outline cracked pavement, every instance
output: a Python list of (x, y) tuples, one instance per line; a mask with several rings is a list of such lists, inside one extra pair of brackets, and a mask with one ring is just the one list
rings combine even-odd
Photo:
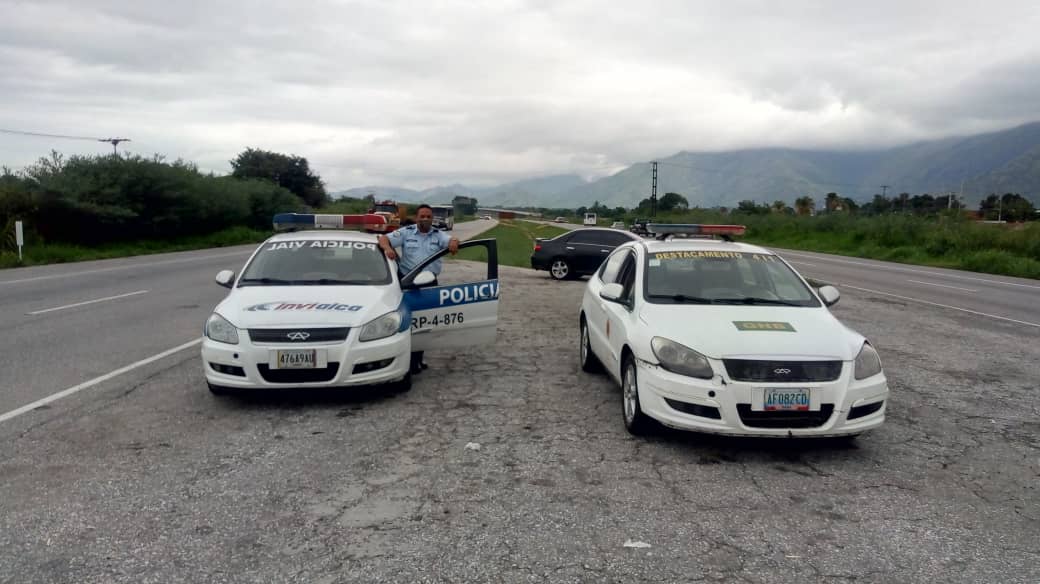
[[(892, 390), (886, 425), (854, 441), (736, 439), (662, 431), (646, 440), (630, 437), (622, 426), (620, 390), (606, 377), (581, 373), (577, 361), (577, 311), (585, 281), (552, 282), (544, 272), (503, 267), (498, 342), (456, 353), (433, 351), (410, 393), (395, 395), (379, 390), (276, 393), (217, 398), (206, 390), (196, 349), (188, 350), (0, 426), (0, 582), (606, 582), (1040, 582), (1040, 426), (1036, 394), (1040, 370), (1036, 330), (845, 290), (834, 314), (878, 345)], [(453, 261), (446, 271), (461, 280), (483, 266)], [(624, 548), (625, 540), (647, 542), (650, 549)]]

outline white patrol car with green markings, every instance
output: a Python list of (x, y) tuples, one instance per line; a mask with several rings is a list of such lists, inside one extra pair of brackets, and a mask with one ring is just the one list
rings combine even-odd
[(387, 260), (377, 245), (377, 236), (339, 228), (386, 221), (382, 216), (282, 214), (275, 217), (275, 229), (289, 229), (293, 232), (276, 234), (258, 247), (238, 275), (227, 269), (216, 276), (217, 283), (231, 290), (206, 322), (201, 353), (206, 380), (213, 393), (260, 388), (307, 387), (342, 387), (390, 383), (397, 390), (407, 390), (411, 384), (409, 369), (411, 352), (491, 343), (496, 335), (498, 305), (497, 252), (494, 239), (465, 242), (460, 247), (482, 246), (488, 248), (488, 277), (478, 282), (419, 288), (434, 281), (433, 274), (423, 269), (448, 251), (433, 254), (406, 276), (398, 277), (396, 262)]
[[(675, 225), (648, 225), (658, 240), (631, 242), (618, 247), (588, 281), (579, 316), (581, 365), (586, 372), (604, 368), (622, 387), (623, 420), (630, 433), (642, 434), (658, 423), (679, 429), (711, 433), (754, 436), (851, 436), (879, 426), (884, 420), (888, 389), (878, 353), (864, 337), (839, 322), (827, 308), (839, 300), (838, 290), (831, 286), (813, 287), (779, 256), (764, 248), (732, 242), (729, 236), (744, 234), (743, 226)], [(689, 237), (720, 235), (727, 240)]]

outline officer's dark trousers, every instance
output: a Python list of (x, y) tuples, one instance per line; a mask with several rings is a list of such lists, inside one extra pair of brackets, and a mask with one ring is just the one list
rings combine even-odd
[[(410, 370), (413, 372), (418, 372), (422, 370), (424, 351), (416, 351), (411, 353), (410, 364)], [(424, 286), (419, 287), (429, 287), (438, 286), (438, 280), (435, 278), (433, 282)]]

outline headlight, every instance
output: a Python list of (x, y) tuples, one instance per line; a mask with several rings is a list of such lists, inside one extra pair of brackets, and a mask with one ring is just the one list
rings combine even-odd
[(238, 344), (239, 341), (237, 328), (219, 314), (213, 313), (206, 322), (205, 330), (206, 336), (212, 340), (229, 344)]
[(854, 362), (854, 375), (855, 379), (860, 380), (876, 375), (882, 372), (881, 362), (878, 354), (869, 343), (865, 342)]
[(360, 341), (371, 341), (389, 337), (397, 332), (401, 323), (401, 314), (397, 311), (393, 311), (379, 317), (363, 326), (359, 337)]
[(651, 342), (651, 347), (654, 354), (659, 361), (662, 367), (671, 372), (696, 378), (709, 379), (713, 377), (714, 373), (706, 357), (694, 350), (673, 341), (660, 337), (654, 337)]

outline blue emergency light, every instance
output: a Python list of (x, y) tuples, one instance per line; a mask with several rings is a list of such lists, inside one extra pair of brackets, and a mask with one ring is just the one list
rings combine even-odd
[(659, 239), (663, 239), (669, 236), (719, 236), (729, 241), (734, 236), (741, 236), (745, 234), (746, 227), (742, 225), (685, 224), (666, 224), (652, 223), (646, 225), (645, 229)]
[(274, 216), (273, 223), (275, 231), (292, 231), (306, 229), (340, 229), (353, 227), (368, 228), (377, 228), (388, 224), (385, 215), (373, 214), (351, 214), (347, 215), (282, 213)]

